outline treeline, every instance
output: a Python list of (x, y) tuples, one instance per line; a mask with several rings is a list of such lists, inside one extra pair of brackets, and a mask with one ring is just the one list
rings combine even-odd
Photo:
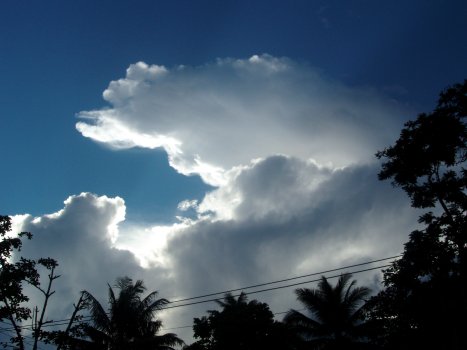
[[(377, 157), (383, 161), (379, 176), (380, 180), (391, 180), (393, 185), (401, 188), (407, 193), (413, 207), (425, 211), (419, 218), (420, 229), (411, 232), (402, 256), (383, 272), (384, 276), (381, 292), (371, 297), (367, 287), (358, 287), (349, 274), (342, 274), (334, 286), (323, 276), (315, 289), (296, 289), (296, 296), (303, 306), (303, 310), (290, 310), (281, 321), (277, 321), (267, 304), (255, 300), (249, 301), (245, 293), (235, 296), (228, 294), (218, 302), (220, 310), (207, 311), (207, 315), (194, 319), (193, 327), (195, 342), (188, 346), (174, 334), (160, 334), (162, 323), (155, 316), (169, 301), (157, 298), (157, 291), (142, 297), (146, 290), (142, 281), (133, 282), (128, 276), (118, 279), (113, 287), (109, 286), (109, 309), (104, 308), (88, 291), (82, 293), (64, 330), (47, 331), (45, 314), (49, 300), (53, 293), (52, 284), (59, 277), (54, 273), (58, 263), (50, 258), (34, 260), (24, 258), (12, 259), (21, 248), (22, 240), (31, 238), (31, 233), (21, 233), (16, 238), (7, 235), (11, 228), (10, 217), (0, 216), (0, 322), (14, 334), (3, 341), (3, 346), (22, 350), (28, 348), (36, 350), (41, 342), (52, 344), (58, 349), (171, 349), (178, 346), (186, 350), (327, 349), (467, 349), (467, 338), (464, 333), (467, 329), (467, 188), (467, 81), (449, 88), (441, 93), (437, 106), (431, 113), (421, 114), (413, 121), (407, 122), (395, 144), (377, 153)], [(43, 293), (43, 306), (39, 309), (31, 309), (26, 305), (29, 299), (23, 288), (26, 283)], [(40, 285), (40, 269), (45, 269), (48, 277), (46, 286)]]

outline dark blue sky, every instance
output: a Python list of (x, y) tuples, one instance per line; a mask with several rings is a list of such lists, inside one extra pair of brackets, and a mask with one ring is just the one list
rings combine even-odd
[(201, 198), (208, 187), (197, 177), (181, 176), (168, 166), (165, 153), (161, 151), (130, 150), (113, 152), (81, 136), (75, 129), (76, 113), (105, 106), (101, 96), (110, 81), (124, 76), (126, 67), (138, 61), (170, 67), (180, 64), (196, 66), (211, 62), (220, 57), (247, 58), (254, 54), (266, 53), (278, 57), (285, 56), (316, 68), (328, 77), (352, 86), (364, 86), (376, 89), (420, 112), (430, 110), (435, 102), (439, 91), (448, 85), (467, 78), (467, 4), (463, 1), (215, 1), (112, 1), (3, 1), (0, 8), (0, 102), (2, 166), (1, 177), (3, 188), (0, 198), (0, 212), (9, 214), (26, 213), (37, 215), (58, 210), (67, 196), (85, 191), (124, 197), (130, 218), (150, 221), (166, 220), (174, 214), (177, 203), (186, 198)]
[[(30, 1), (4, 0), (0, 2), (0, 133), (1, 169), (0, 215), (30, 213), (33, 217), (15, 217), (16, 230), (32, 231), (34, 238), (22, 251), (25, 257), (51, 256), (59, 261), (61, 276), (50, 309), (49, 319), (66, 319), (79, 290), (85, 289), (105, 300), (107, 285), (123, 274), (146, 281), (148, 291), (159, 290), (161, 297), (175, 300), (328, 270), (399, 254), (419, 218), (404, 193), (377, 179), (376, 151), (395, 141), (404, 121), (434, 107), (441, 89), (467, 78), (467, 0), (378, 1), (370, 0), (152, 0), (52, 0)], [(201, 304), (163, 313), (164, 327), (175, 330), (181, 338), (191, 343), (191, 321), (216, 305)], [(256, 295), (278, 313), (299, 307), (292, 289)], [(358, 275), (359, 284), (381, 289), (376, 271)], [(108, 147), (119, 143), (129, 147), (116, 151)], [(182, 200), (187, 209), (187, 213), (176, 208)], [(185, 177), (176, 171), (199, 174)]]

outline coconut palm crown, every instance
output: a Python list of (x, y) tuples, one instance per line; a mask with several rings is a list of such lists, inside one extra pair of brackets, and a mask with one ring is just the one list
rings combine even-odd
[(332, 349), (345, 348), (349, 349), (366, 348), (364, 341), (365, 329), (363, 310), (364, 299), (371, 293), (367, 287), (355, 287), (356, 281), (351, 281), (352, 274), (342, 274), (335, 287), (329, 284), (326, 278), (322, 277), (316, 289), (308, 289), (304, 288), (296, 290), (297, 299), (304, 305), (311, 318), (293, 309), (287, 313), (284, 320), (288, 325), (292, 326), (305, 341), (310, 349)]
[(128, 350), (169, 350), (178, 345), (182, 345), (183, 341), (174, 334), (170, 333), (162, 335), (157, 335), (163, 322), (154, 319), (155, 313), (169, 302), (165, 299), (157, 299), (157, 291), (152, 292), (144, 298), (140, 297), (146, 289), (142, 281), (138, 280), (134, 283), (130, 277), (117, 278), (115, 286), (119, 291), (117, 297), (109, 284), (109, 308), (107, 312), (93, 295), (87, 291), (83, 292), (86, 299), (91, 318), (92, 324), (85, 326), (84, 332), (90, 340), (81, 342), (78, 348), (83, 349)]

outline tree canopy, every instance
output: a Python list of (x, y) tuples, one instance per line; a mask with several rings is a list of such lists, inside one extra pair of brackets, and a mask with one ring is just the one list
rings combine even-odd
[(155, 319), (155, 314), (169, 302), (165, 299), (158, 299), (156, 291), (150, 293), (142, 299), (142, 294), (146, 289), (142, 280), (134, 281), (128, 277), (123, 277), (116, 280), (115, 287), (118, 291), (117, 295), (109, 284), (109, 307), (108, 312), (90, 292), (84, 292), (84, 296), (91, 314), (91, 325), (84, 325), (84, 333), (90, 340), (75, 340), (74, 346), (80, 349), (125, 350), (155, 350), (160, 349), (169, 350), (178, 345), (183, 345), (183, 341), (174, 334), (170, 333), (159, 335), (162, 324), (161, 320)]
[(365, 298), (369, 295), (370, 291), (367, 287), (356, 287), (356, 280), (351, 281), (352, 274), (343, 274), (339, 279), (334, 288), (323, 275), (316, 289), (301, 288), (296, 290), (297, 299), (304, 305), (308, 315), (293, 309), (284, 317), (285, 323), (291, 325), (307, 344), (307, 348), (314, 349), (357, 349), (367, 344), (364, 337), (368, 335), (364, 321), (363, 307)]
[[(284, 319), (284, 323), (276, 321), (268, 305), (255, 300), (249, 301), (245, 292), (237, 296), (229, 294), (216, 302), (221, 310), (209, 310), (207, 316), (194, 319), (194, 335), (196, 342), (184, 348), (188, 350), (313, 349), (369, 349), (374, 347), (388, 349), (434, 348), (452, 350), (467, 349), (467, 339), (463, 333), (467, 327), (467, 172), (467, 80), (442, 91), (436, 108), (430, 113), (422, 113), (414, 120), (406, 123), (396, 143), (375, 154), (382, 162), (379, 176), (380, 180), (391, 180), (394, 186), (402, 188), (410, 199), (413, 207), (424, 211), (419, 220), (420, 227), (411, 233), (405, 246), (403, 256), (384, 271), (383, 290), (366, 302), (370, 292), (368, 288), (358, 287), (350, 274), (343, 274), (333, 287), (323, 275), (316, 289), (296, 289), (297, 299), (306, 307), (306, 313), (291, 309)], [(23, 240), (32, 238), (31, 233), (11, 234), (11, 218), (0, 215), (0, 321), (11, 324), (13, 334), (8, 342), (1, 342), (4, 347), (11, 346), (21, 350), (25, 349), (24, 329), (30, 328), (33, 350), (37, 349), (39, 340), (57, 343), (57, 349), (148, 350), (160, 349), (169, 350), (184, 344), (174, 333), (160, 334), (162, 322), (154, 316), (169, 302), (165, 299), (158, 299), (155, 291), (143, 297), (146, 288), (141, 280), (134, 281), (128, 277), (118, 278), (113, 288), (109, 285), (109, 306), (107, 310), (90, 292), (83, 291), (65, 331), (44, 331), (43, 326), (49, 322), (46, 317), (46, 310), (50, 297), (54, 294), (51, 283), (59, 276), (54, 273), (58, 263), (52, 258), (28, 259), (20, 256)], [(25, 284), (29, 284), (43, 294), (42, 309), (35, 308), (36, 316), (32, 318), (32, 308), (23, 289)], [(82, 322), (75, 329), (77, 333), (71, 336), (73, 322), (85, 307), (90, 313), (90, 323)], [(48, 285), (44, 288), (40, 283), (40, 268), (48, 272)], [(32, 325), (26, 327), (24, 322), (33, 320)]]
[(274, 320), (274, 315), (267, 304), (259, 302), (256, 300), (248, 301), (246, 294), (242, 293), (236, 298), (230, 294), (226, 294), (223, 300), (217, 301), (218, 305), (222, 307), (221, 311), (214, 310), (208, 311), (209, 315), (194, 319), (194, 336), (198, 341), (184, 349), (188, 350), (235, 350), (270, 349), (294, 349), (294, 337), (292, 333), (288, 331), (286, 326)]
[(449, 88), (441, 93), (438, 104), (433, 112), (420, 114), (417, 119), (406, 124), (395, 144), (377, 153), (377, 157), (384, 161), (379, 176), (382, 180), (391, 179), (393, 184), (405, 190), (415, 208), (428, 209), (419, 219), (423, 227), (412, 232), (405, 246), (403, 257), (384, 273), (385, 288), (374, 300), (373, 319), (380, 322), (382, 326), (381, 344), (394, 348), (435, 347), (446, 349), (466, 349), (467, 345), (463, 332), (467, 327), (465, 317), (458, 318), (454, 315), (465, 315), (467, 311), (467, 215), (467, 172), (466, 168), (467, 154), (467, 81)]
[[(30, 297), (24, 293), (24, 284), (28, 284), (34, 287), (43, 295), (44, 299), (41, 309), (36, 308), (38, 315), (32, 326), (33, 350), (37, 349), (39, 340), (46, 338), (47, 339), (54, 338), (54, 332), (46, 332), (42, 328), (46, 322), (45, 315), (49, 298), (55, 293), (51, 289), (53, 281), (59, 277), (54, 272), (58, 264), (53, 258), (41, 258), (37, 260), (29, 259), (18, 256), (23, 244), (23, 239), (31, 239), (33, 235), (29, 232), (22, 232), (15, 235), (11, 235), (11, 218), (8, 216), (0, 216), (0, 321), (8, 323), (13, 327), (14, 333), (9, 342), (1, 342), (5, 346), (13, 343), (21, 350), (25, 349), (25, 342), (24, 329), (21, 324), (32, 318), (32, 312), (31, 307), (28, 303)], [(40, 274), (38, 270), (41, 267), (48, 271), (48, 283), (47, 287), (43, 288), (40, 282)]]

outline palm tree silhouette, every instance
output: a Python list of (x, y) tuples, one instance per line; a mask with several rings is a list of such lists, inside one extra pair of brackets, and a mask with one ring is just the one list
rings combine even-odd
[(146, 289), (142, 280), (137, 280), (134, 284), (130, 277), (122, 277), (117, 279), (115, 286), (119, 291), (117, 297), (109, 284), (109, 309), (107, 313), (97, 299), (87, 291), (83, 292), (91, 315), (92, 325), (84, 326), (84, 333), (90, 340), (75, 342), (75, 348), (81, 349), (124, 350), (171, 350), (173, 346), (182, 345), (183, 341), (174, 334), (170, 333), (162, 335), (157, 335), (163, 323), (154, 319), (154, 314), (169, 302), (165, 299), (157, 299), (157, 291), (152, 292), (142, 300), (141, 295)]
[(365, 287), (355, 287), (356, 281), (350, 281), (352, 274), (342, 274), (334, 288), (323, 275), (317, 289), (299, 289), (295, 291), (298, 299), (312, 316), (309, 317), (296, 310), (289, 310), (283, 321), (294, 328), (307, 344), (306, 348), (315, 349), (366, 349), (370, 346), (365, 343), (366, 327), (364, 320), (363, 304), (364, 298), (370, 294), (370, 290)]
[[(245, 292), (241, 292), (237, 299), (230, 292), (225, 295), (223, 300), (216, 300), (217, 304), (225, 309), (228, 308), (233, 308), (237, 307), (246, 306), (248, 305), (248, 297)], [(255, 300), (249, 302), (255, 305), (259, 303)]]

